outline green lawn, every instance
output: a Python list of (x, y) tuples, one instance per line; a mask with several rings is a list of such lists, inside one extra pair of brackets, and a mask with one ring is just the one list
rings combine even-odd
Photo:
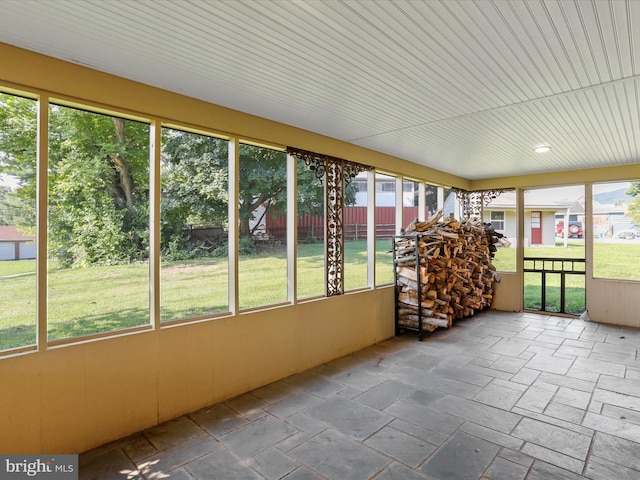
[[(49, 262), (48, 309), (49, 339), (61, 339), (149, 324), (149, 265), (142, 264), (96, 267), (81, 269), (59, 269)], [(178, 262), (163, 262), (161, 279), (161, 321), (203, 316), (228, 311), (228, 267), (226, 257)], [(35, 343), (36, 281), (34, 261), (2, 261), (0, 265), (0, 350)], [(240, 308), (248, 308), (286, 301), (286, 258), (284, 250), (243, 257), (239, 260), (240, 272)], [(638, 264), (640, 244), (624, 243), (596, 243), (594, 269), (597, 277), (640, 279)], [(323, 244), (299, 244), (298, 271), (298, 299), (324, 294)], [(345, 242), (345, 291), (367, 287), (367, 268), (366, 241)], [(527, 256), (576, 258), (584, 256), (583, 242), (571, 242), (568, 247), (537, 247), (525, 250)], [(389, 239), (377, 242), (378, 257), (376, 272), (378, 284), (394, 281)], [(567, 310), (580, 314), (584, 309), (584, 276), (568, 277)], [(540, 278), (530, 273), (525, 279), (525, 308), (540, 309)], [(494, 261), (498, 270), (507, 271), (515, 269), (515, 248), (499, 248)], [(547, 278), (547, 310), (554, 311), (559, 301), (559, 276)]]

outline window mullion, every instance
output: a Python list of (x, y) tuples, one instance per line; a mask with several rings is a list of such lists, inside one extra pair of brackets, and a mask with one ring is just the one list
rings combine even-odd
[(48, 256), (47, 251), (48, 189), (48, 153), (49, 145), (48, 141), (49, 107), (49, 97), (41, 96), (38, 101), (37, 124), (37, 197), (36, 242), (37, 246), (36, 259), (37, 319), (37, 349), (46, 351), (47, 345), (47, 261)]

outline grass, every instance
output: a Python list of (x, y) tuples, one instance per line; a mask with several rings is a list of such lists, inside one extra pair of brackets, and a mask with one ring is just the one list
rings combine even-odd
[[(59, 269), (50, 261), (48, 280), (48, 334), (50, 340), (67, 338), (149, 324), (149, 265), (144, 263), (79, 269)], [(228, 267), (226, 258), (162, 263), (160, 298), (162, 321), (205, 316), (228, 311)], [(34, 260), (0, 262), (0, 350), (34, 344), (36, 337), (36, 281)], [(239, 258), (240, 308), (250, 308), (287, 301), (286, 254), (283, 250)], [(639, 244), (627, 243), (595, 243), (594, 271), (596, 276), (640, 280), (637, 264)], [(311, 243), (298, 246), (298, 299), (324, 295), (324, 245)], [(367, 266), (366, 241), (354, 241), (345, 243), (345, 291), (367, 287)], [(392, 258), (389, 239), (377, 241), (376, 279), (378, 284), (393, 282)], [(583, 242), (570, 242), (568, 248), (540, 247), (526, 249), (526, 255), (575, 258), (584, 256)], [(584, 276), (568, 276), (567, 311), (579, 313), (584, 309)], [(525, 307), (535, 309), (541, 308), (540, 278), (529, 274), (525, 279)], [(493, 262), (502, 271), (515, 270), (515, 248), (500, 248)], [(559, 276), (547, 278), (547, 310), (556, 311), (559, 303)]]

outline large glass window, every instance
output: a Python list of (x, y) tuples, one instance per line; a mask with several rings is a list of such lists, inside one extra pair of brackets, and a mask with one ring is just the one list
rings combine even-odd
[(48, 339), (54, 340), (116, 330), (149, 323), (149, 125), (120, 118), (52, 104), (49, 111), (48, 308)]
[(367, 236), (367, 212), (368, 208), (367, 183), (368, 172), (361, 172), (345, 189), (344, 236), (344, 287), (345, 291), (368, 287), (367, 269), (368, 263)]
[(32, 345), (36, 344), (36, 247), (35, 243), (36, 211), (36, 117), (37, 103), (33, 100), (0, 93), (0, 350)]
[(593, 278), (601, 278), (640, 281), (640, 232), (638, 228), (640, 224), (640, 180), (629, 182), (604, 183), (593, 185), (592, 197), (593, 203), (592, 218), (594, 242), (593, 255)]
[(274, 223), (274, 219), (286, 214), (287, 185), (287, 156), (284, 152), (257, 146), (240, 144), (239, 211), (239, 308), (250, 308), (287, 301), (287, 238), (286, 221), (282, 223)]
[(161, 279), (160, 302), (161, 321), (198, 317), (228, 311), (228, 140), (167, 128), (162, 129), (161, 183)]
[(376, 189), (376, 250), (375, 273), (377, 285), (393, 282), (393, 272), (392, 239), (396, 232), (396, 178), (387, 174), (375, 173)]
[[(297, 220), (298, 238), (297, 261), (297, 298), (305, 298), (321, 296), (325, 295), (325, 253), (324, 184), (322, 180), (316, 177), (315, 172), (306, 165), (304, 160), (300, 159), (297, 165)], [(286, 218), (283, 214), (280, 219), (279, 225), (285, 226)]]
[(426, 184), (425, 187), (425, 195), (426, 217), (427, 219), (434, 215), (438, 210), (438, 187), (434, 185)]
[(403, 219), (402, 226), (405, 228), (411, 223), (419, 219), (419, 182), (410, 180), (403, 180)]

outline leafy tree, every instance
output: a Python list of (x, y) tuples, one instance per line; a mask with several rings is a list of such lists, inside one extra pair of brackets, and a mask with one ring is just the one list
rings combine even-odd
[[(93, 264), (110, 264), (147, 258), (148, 252), (148, 146), (149, 142), (148, 125), (52, 104), (49, 117), (49, 195), (48, 240), (51, 254), (67, 265), (81, 266)], [(17, 179), (18, 187), (4, 198), (3, 207), (12, 211), (11, 220), (23, 227), (35, 227), (36, 171), (36, 102), (10, 95), (0, 95), (0, 172)]]
[(0, 174), (3, 174), (5, 179), (11, 179), (11, 183), (18, 184), (13, 188), (2, 184), (0, 178), (0, 225), (12, 225), (21, 227), (26, 230), (34, 230), (36, 218), (35, 212), (36, 180), (36, 101), (12, 95), (0, 94)]
[(170, 129), (163, 129), (163, 138), (161, 176), (162, 180), (161, 191), (161, 248), (166, 249), (170, 245), (177, 244), (187, 248), (183, 236), (183, 228), (188, 225), (227, 227), (228, 207), (228, 142), (222, 139)]
[(640, 181), (633, 181), (625, 193), (633, 197), (630, 201), (627, 202), (627, 207), (629, 210), (629, 215), (635, 224), (640, 225)]
[[(165, 129), (163, 133), (162, 176), (162, 244), (164, 248), (169, 240), (179, 234), (185, 224), (228, 227), (228, 141), (217, 138), (175, 130)], [(240, 238), (250, 238), (252, 233), (251, 225), (259, 223), (258, 210), (263, 207), (261, 215), (278, 215), (286, 212), (286, 153), (276, 150), (244, 144), (240, 146), (239, 204)], [(301, 200), (298, 214), (322, 214), (323, 186), (314, 180), (313, 174), (302, 162), (299, 173), (298, 195)], [(355, 202), (355, 188), (350, 188), (351, 203)]]

